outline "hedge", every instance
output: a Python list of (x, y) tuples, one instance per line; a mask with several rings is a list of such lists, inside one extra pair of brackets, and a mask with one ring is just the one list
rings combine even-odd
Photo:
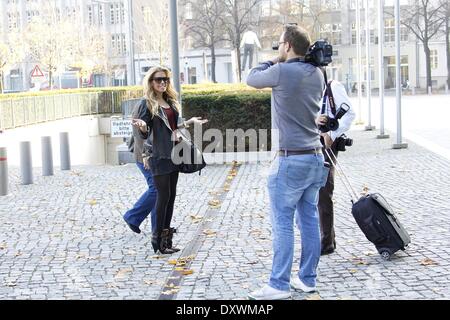
[[(270, 114), (271, 90), (256, 90), (244, 84), (222, 84), (204, 83), (193, 85), (182, 85), (183, 116), (188, 119), (195, 116), (199, 116), (208, 119), (209, 123), (204, 126), (204, 131), (208, 129), (217, 129), (221, 131), (225, 142), (227, 129), (241, 129), (245, 131), (252, 129), (258, 130), (263, 129), (268, 130), (268, 146), (270, 149), (271, 112)], [(129, 87), (91, 88), (20, 93), (0, 95), (0, 99), (20, 99), (30, 97), (43, 97), (69, 94), (100, 93), (98, 97), (100, 104), (99, 113), (106, 113), (112, 110), (120, 111), (121, 100), (137, 98), (142, 96), (142, 86)], [(203, 147), (207, 146), (211, 142), (204, 142)], [(115, 106), (110, 105), (112, 99)], [(111, 94), (115, 93), (113, 100)]]
[[(271, 100), (270, 92), (257, 91), (251, 92), (240, 92), (236, 93), (232, 92), (205, 94), (187, 94), (183, 96), (183, 116), (187, 119), (198, 116), (210, 121), (204, 126), (203, 131), (210, 129), (217, 129), (222, 132), (223, 140), (228, 145), (235, 143), (226, 140), (226, 129), (242, 129), (246, 131), (250, 129), (255, 129), (258, 133), (260, 129), (268, 129), (268, 148), (270, 148), (270, 142), (271, 114), (270, 110)], [(203, 142), (203, 149), (211, 143), (212, 142)], [(246, 151), (257, 151), (248, 149), (248, 141), (246, 141)], [(190, 133), (193, 134), (192, 128)]]

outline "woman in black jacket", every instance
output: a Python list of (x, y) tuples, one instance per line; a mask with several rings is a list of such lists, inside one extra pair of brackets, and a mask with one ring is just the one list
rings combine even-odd
[(179, 141), (177, 131), (179, 127), (188, 127), (191, 123), (203, 124), (208, 121), (200, 118), (193, 118), (185, 122), (179, 117), (180, 106), (177, 100), (177, 94), (172, 85), (170, 79), (171, 74), (169, 70), (163, 67), (154, 67), (149, 70), (143, 81), (144, 91), (144, 98), (139, 108), (139, 119), (133, 119), (133, 124), (139, 128), (142, 138), (147, 139), (146, 145), (148, 146), (150, 155), (149, 162), (145, 166), (150, 166), (157, 191), (156, 214), (156, 231), (152, 235), (152, 245), (155, 253), (171, 254), (180, 250), (172, 247), (172, 240), (175, 229), (170, 226), (173, 214), (176, 190), (179, 174), (178, 166), (172, 162), (172, 150), (177, 142)]

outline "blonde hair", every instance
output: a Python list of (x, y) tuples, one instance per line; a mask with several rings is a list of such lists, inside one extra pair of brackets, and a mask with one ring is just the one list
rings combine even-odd
[[(155, 92), (151, 83), (153, 79), (155, 74), (159, 72), (164, 72), (167, 78), (171, 78), (171, 74), (170, 70), (164, 67), (160, 66), (156, 66), (151, 68), (144, 77), (143, 84), (144, 97), (148, 103), (148, 108), (152, 116), (152, 118), (156, 115), (158, 115), (159, 109), (159, 105), (157, 100), (157, 96)], [(177, 93), (170, 81), (167, 85), (167, 89), (163, 96), (164, 100), (167, 102), (179, 112), (180, 112), (180, 106), (177, 100)]]

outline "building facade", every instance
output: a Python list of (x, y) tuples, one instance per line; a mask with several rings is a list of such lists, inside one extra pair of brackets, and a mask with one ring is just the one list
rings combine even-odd
[[(103, 39), (108, 72), (100, 74), (92, 74), (90, 78), (84, 80), (84, 84), (90, 86), (109, 86), (135, 84), (132, 54), (131, 20), (130, 7), (130, 0), (0, 0), (0, 40), (6, 42), (8, 35), (13, 32), (23, 33), (29, 23), (34, 19), (39, 19), (45, 6), (51, 5), (59, 19), (66, 19), (70, 17), (76, 17), (76, 22), (79, 27), (79, 32), (82, 37), (88, 28), (94, 28)], [(12, 67), (4, 76), (5, 88), (14, 91), (27, 91), (32, 85), (31, 72), (39, 63), (27, 56), (24, 61)], [(70, 66), (64, 66), (56, 76), (55, 80), (56, 86), (69, 87), (77, 87), (83, 84), (76, 71), (70, 71)], [(42, 71), (47, 75), (47, 71), (41, 66)]]
[[(0, 0), (0, 40), (5, 41), (11, 32), (23, 32), (32, 19), (39, 19), (44, 4), (52, 3), (61, 19), (77, 15), (81, 34), (85, 33), (88, 27), (98, 30), (103, 39), (106, 56), (104, 69), (108, 72), (93, 74), (89, 79), (85, 79), (85, 85), (96, 86), (111, 86), (140, 84), (147, 70), (154, 65), (171, 65), (169, 33), (168, 1), (128, 0)], [(249, 16), (263, 48), (255, 51), (254, 64), (277, 55), (271, 48), (273, 41), (277, 41), (285, 23), (298, 23), (309, 31), (313, 39), (326, 39), (333, 45), (334, 53), (333, 62), (328, 69), (330, 77), (342, 81), (350, 92), (359, 80), (357, 74), (358, 66), (356, 56), (356, 0), (261, 0)], [(211, 53), (208, 47), (199, 47), (194, 35), (187, 30), (188, 22), (199, 14), (193, 10), (192, 2), (205, 0), (179, 0), (180, 70), (182, 83), (200, 83), (211, 80)], [(405, 27), (401, 27), (401, 69), (402, 83), (408, 82), (410, 86), (426, 89), (425, 57), (422, 43)], [(361, 0), (361, 4), (362, 84), (366, 83), (369, 75), (373, 89), (378, 88), (378, 42), (378, 0), (369, 0), (369, 18), (368, 22), (371, 67), (370, 76), (366, 71), (365, 0)], [(385, 0), (384, 33), (384, 82), (387, 89), (395, 88), (395, 25), (393, 15), (393, 0)], [(223, 41), (216, 47), (216, 82), (229, 83), (238, 81), (236, 54), (229, 41)], [(446, 48), (444, 35), (435, 37), (430, 44), (433, 88), (443, 88), (447, 81)], [(38, 62), (26, 60), (10, 68), (4, 75), (5, 88), (11, 90), (28, 90), (31, 85), (31, 73)], [(64, 87), (76, 87), (82, 84), (75, 72), (66, 68), (55, 81)], [(411, 5), (415, 0), (401, 0), (402, 7)], [(246, 80), (244, 71), (242, 80)]]

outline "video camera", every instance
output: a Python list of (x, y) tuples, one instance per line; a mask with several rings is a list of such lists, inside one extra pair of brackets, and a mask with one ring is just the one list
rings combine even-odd
[[(310, 47), (305, 57), (305, 62), (313, 65), (317, 67), (321, 67), (328, 66), (332, 61), (332, 57), (333, 51), (332, 46), (325, 40), (318, 40)], [(279, 46), (277, 42), (274, 42), (272, 46), (272, 50), (278, 50)]]

